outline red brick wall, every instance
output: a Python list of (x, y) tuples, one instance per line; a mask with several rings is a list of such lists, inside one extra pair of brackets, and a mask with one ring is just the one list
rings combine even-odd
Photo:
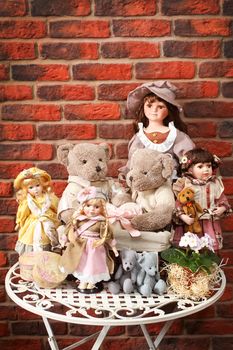
[[(125, 114), (125, 102), (128, 92), (142, 82), (157, 79), (170, 79), (180, 87), (179, 97), (187, 114), (186, 122), (191, 136), (197, 144), (208, 148), (223, 159), (222, 173), (227, 194), (232, 203), (233, 187), (233, 159), (232, 150), (233, 128), (233, 51), (232, 26), (233, 0), (126, 0), (0, 0), (0, 62), (1, 139), (0, 152), (2, 160), (0, 167), (0, 215), (0, 248), (0, 302), (0, 345), (2, 349), (35, 350), (47, 349), (45, 331), (39, 318), (21, 309), (8, 299), (4, 290), (4, 277), (9, 267), (16, 259), (14, 248), (17, 235), (14, 231), (14, 217), (17, 206), (13, 195), (12, 181), (19, 171), (33, 165), (46, 169), (53, 176), (56, 193), (60, 195), (65, 185), (66, 171), (56, 160), (56, 145), (67, 142), (97, 142), (107, 140), (113, 151), (109, 175), (115, 176), (119, 166), (126, 162), (128, 139), (133, 135), (132, 122)], [(176, 321), (160, 349), (207, 350), (233, 349), (233, 266), (233, 219), (229, 218), (223, 221), (224, 237), (224, 248), (221, 253), (224, 258), (229, 258), (225, 271), (228, 283), (224, 295), (218, 303), (206, 310), (191, 317)], [(142, 350), (147, 348), (137, 326), (127, 329), (120, 327), (112, 331), (101, 349), (117, 349), (128, 350), (137, 347)], [(84, 330), (84, 326), (74, 326), (53, 322), (56, 334), (63, 345), (68, 344), (71, 338), (93, 332), (95, 327)], [(156, 332), (159, 327), (150, 325), (150, 330)], [(89, 344), (81, 349), (91, 349)]]

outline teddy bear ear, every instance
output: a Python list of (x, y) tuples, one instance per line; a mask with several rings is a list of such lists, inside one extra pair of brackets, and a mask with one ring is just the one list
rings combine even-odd
[(68, 166), (68, 155), (70, 151), (71, 150), (75, 147), (74, 146), (73, 144), (66, 144), (58, 146), (57, 151), (57, 157), (60, 163), (61, 163), (66, 166)]
[(162, 164), (163, 168), (162, 172), (162, 176), (166, 179), (168, 179), (172, 174), (174, 169), (174, 165), (172, 157), (170, 154), (161, 154), (160, 156), (160, 160)]
[(104, 143), (100, 143), (99, 145), (105, 152), (107, 159), (108, 160), (110, 159), (112, 154), (111, 149), (109, 145), (107, 143), (103, 142)]

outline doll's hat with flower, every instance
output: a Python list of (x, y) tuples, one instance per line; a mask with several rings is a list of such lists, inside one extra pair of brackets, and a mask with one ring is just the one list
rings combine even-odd
[(41, 169), (35, 167), (31, 167), (33, 168), (26, 169), (20, 172), (14, 181), (14, 187), (16, 191), (17, 191), (22, 188), (23, 185), (25, 184), (26, 180), (34, 180), (38, 179), (43, 182), (46, 186), (49, 186), (51, 181), (51, 178), (49, 174), (45, 171)]
[(83, 203), (89, 201), (89, 200), (98, 198), (106, 200), (107, 198), (105, 194), (101, 191), (102, 190), (93, 186), (91, 186), (86, 188), (85, 188), (78, 193), (77, 198), (80, 203)]
[(178, 111), (182, 111), (182, 107), (175, 101), (177, 88), (174, 85), (167, 81), (156, 81), (154, 82), (144, 83), (129, 93), (127, 100), (127, 108), (129, 112), (133, 115), (136, 115), (145, 96), (149, 94), (149, 93), (153, 93), (160, 98), (175, 106), (180, 110)]

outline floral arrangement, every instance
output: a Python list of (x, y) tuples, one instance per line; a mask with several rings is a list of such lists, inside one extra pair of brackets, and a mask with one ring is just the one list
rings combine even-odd
[(211, 294), (211, 290), (217, 282), (218, 274), (218, 266), (220, 263), (220, 259), (214, 252), (212, 239), (207, 233), (202, 237), (198, 237), (197, 235), (190, 232), (186, 232), (179, 242), (179, 248), (172, 247), (160, 253), (162, 257), (167, 263), (165, 269), (168, 275), (167, 282), (169, 287), (168, 289), (179, 296), (189, 298), (194, 300), (198, 300)]

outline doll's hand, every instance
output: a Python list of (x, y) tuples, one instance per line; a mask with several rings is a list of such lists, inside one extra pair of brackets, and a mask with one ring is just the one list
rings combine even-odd
[(217, 207), (213, 209), (213, 215), (216, 216), (220, 217), (226, 210), (227, 209), (223, 206), (219, 207)]
[(188, 225), (192, 225), (194, 222), (194, 218), (191, 217), (185, 214), (182, 214), (180, 217), (182, 221)]
[(114, 246), (112, 249), (114, 253), (114, 254), (116, 257), (120, 255), (119, 254), (116, 248)]

